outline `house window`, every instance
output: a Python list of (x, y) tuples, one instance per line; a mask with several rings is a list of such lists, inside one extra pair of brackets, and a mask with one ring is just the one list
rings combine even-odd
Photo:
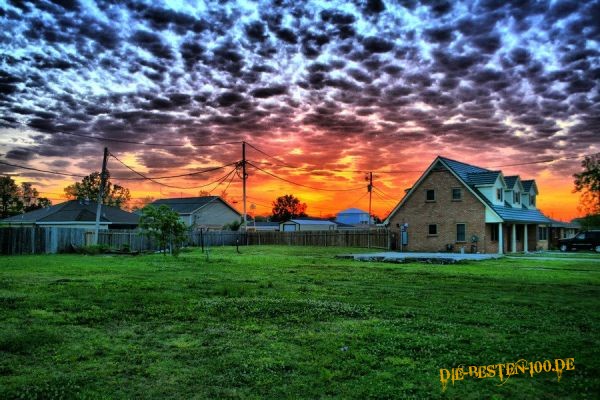
[(462, 223), (456, 225), (456, 241), (459, 242), (465, 242), (466, 240), (466, 224)]
[(437, 224), (429, 224), (428, 227), (428, 236), (436, 236), (438, 233), (437, 228)]
[(461, 188), (452, 188), (452, 201), (458, 201), (462, 200), (462, 192)]
[(503, 189), (499, 188), (497, 188), (496, 191), (496, 197), (498, 201), (503, 201)]
[(435, 201), (435, 190), (433, 189), (430, 189), (426, 190), (426, 201), (430, 201), (431, 202)]
[(548, 228), (546, 227), (538, 227), (538, 240), (544, 240), (544, 241), (548, 240)]
[(532, 206), (536, 206), (536, 197), (535, 195), (531, 195), (530, 198), (530, 205)]
[(497, 224), (493, 224), (495, 225), (491, 225), (491, 241), (498, 241), (499, 239), (499, 232), (498, 230), (499, 228)]
[(520, 204), (521, 200), (520, 197), (520, 193), (518, 192), (514, 192), (513, 201), (513, 203), (518, 204)]

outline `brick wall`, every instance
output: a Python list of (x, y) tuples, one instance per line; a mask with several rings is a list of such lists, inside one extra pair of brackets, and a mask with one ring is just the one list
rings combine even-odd
[[(460, 251), (460, 247), (465, 246), (465, 252), (471, 252), (471, 235), (477, 235), (479, 239), (477, 244), (479, 253), (485, 251), (497, 252), (497, 244), (494, 249), (488, 242), (490, 237), (485, 225), (485, 206), (457, 179), (448, 170), (433, 170), (425, 178), (403, 205), (390, 219), (390, 230), (398, 232), (398, 224), (408, 223), (408, 245), (405, 249), (409, 251), (418, 251), (433, 252), (444, 251), (449, 243), (454, 245), (454, 251)], [(466, 223), (465, 242), (460, 243), (456, 241), (456, 227), (458, 223)], [(462, 200), (458, 201), (452, 201), (452, 188), (461, 188)], [(426, 201), (426, 189), (435, 189), (435, 201), (431, 202)], [(428, 235), (428, 224), (437, 224), (437, 235)]]

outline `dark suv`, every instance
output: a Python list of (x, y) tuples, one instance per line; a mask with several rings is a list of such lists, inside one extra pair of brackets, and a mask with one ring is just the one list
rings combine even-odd
[(589, 231), (584, 231), (580, 232), (572, 238), (565, 239), (561, 239), (558, 241), (559, 245), (559, 249), (563, 252), (573, 250), (593, 250), (600, 253), (600, 230), (591, 230)]

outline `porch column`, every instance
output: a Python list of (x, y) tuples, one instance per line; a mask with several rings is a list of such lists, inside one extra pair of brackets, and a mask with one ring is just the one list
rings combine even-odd
[(528, 225), (526, 224), (524, 224), (524, 228), (523, 241), (524, 241), (523, 248), (524, 253), (527, 253), (528, 251)]
[(511, 252), (514, 253), (516, 252), (516, 224), (513, 223), (512, 225), (511, 236)]
[(503, 232), (503, 225), (504, 224), (500, 223), (498, 225), (498, 254), (503, 254), (504, 243)]

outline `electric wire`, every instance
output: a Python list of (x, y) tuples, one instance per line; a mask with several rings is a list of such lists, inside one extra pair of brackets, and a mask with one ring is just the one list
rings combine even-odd
[[(111, 157), (112, 157), (116, 160), (121, 164), (134, 173), (145, 179), (157, 184), (163, 186), (176, 189), (180, 189), (184, 190), (195, 189), (208, 186), (215, 183), (219, 181), (219, 179), (208, 184), (201, 185), (197, 186), (184, 187), (166, 184), (158, 181), (153, 178), (147, 176), (137, 171), (128, 165), (126, 164), (113, 154), (109, 153)], [(236, 169), (234, 168), (222, 178), (226, 179), (231, 173), (233, 173)]]
[(365, 186), (356, 187), (352, 188), (344, 189), (332, 189), (318, 188), (298, 183), (279, 176), (263, 169), (250, 162), (246, 162), (250, 165), (264, 173), (282, 181), (298, 186), (308, 188), (313, 190), (322, 191), (339, 192), (343, 192), (359, 190), (365, 189)]
[[(116, 177), (113, 179), (124, 180), (134, 180), (157, 179), (166, 179), (183, 177), (199, 175), (205, 173), (211, 172), (229, 167), (237, 164), (239, 162), (233, 162), (223, 165), (214, 167), (210, 167), (207, 169), (200, 171), (175, 175), (153, 177), (155, 176), (141, 178), (143, 177), (134, 178), (130, 177), (129, 178), (121, 177)], [(112, 153), (109, 154), (114, 157)]]

